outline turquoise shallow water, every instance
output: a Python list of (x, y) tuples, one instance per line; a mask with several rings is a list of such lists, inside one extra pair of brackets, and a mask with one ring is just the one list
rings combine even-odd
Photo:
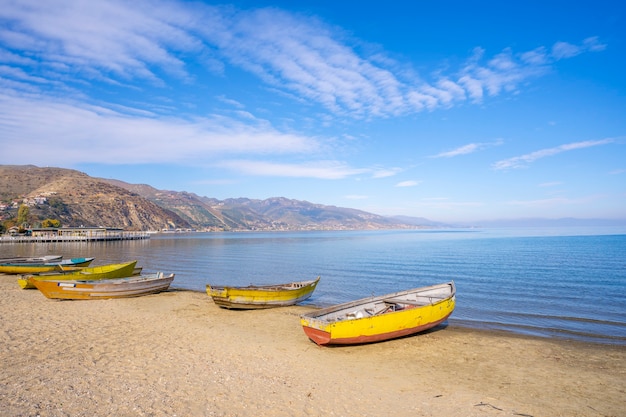
[(136, 259), (145, 271), (176, 272), (173, 287), (204, 291), (207, 283), (241, 285), (271, 283), (310, 279), (318, 275), (322, 278), (314, 295), (304, 304), (322, 306), (452, 280), (457, 283), (457, 307), (450, 320), (452, 325), (503, 330), (533, 335), (626, 345), (626, 229), (551, 229), (528, 229), (326, 232), (270, 233), (204, 233), (155, 235), (150, 240), (94, 243), (0, 244), (1, 256), (55, 253), (71, 256), (95, 256), (94, 265)]

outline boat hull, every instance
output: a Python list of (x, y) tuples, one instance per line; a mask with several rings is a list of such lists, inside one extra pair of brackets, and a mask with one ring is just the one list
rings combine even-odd
[[(331, 307), (307, 314), (301, 316), (301, 324), (306, 335), (318, 345), (350, 345), (379, 342), (423, 332), (445, 322), (452, 313), (455, 307), (455, 291), (454, 282), (437, 286), (423, 288), (428, 290), (439, 289), (445, 290), (449, 285), (449, 295), (435, 297), (429, 296), (430, 300), (418, 301), (419, 296), (414, 303), (408, 299), (403, 303), (402, 296), (406, 296), (410, 291), (360, 300)], [(386, 304), (398, 306), (398, 310), (379, 313), (359, 313), (377, 305), (381, 305), (390, 300), (394, 302)]]
[(27, 263), (31, 264), (36, 263), (47, 263), (61, 261), (63, 255), (45, 255), (40, 257), (22, 257), (4, 258), (0, 258), (0, 264)]
[(89, 258), (73, 258), (56, 262), (46, 263), (24, 263), (4, 264), (0, 264), (0, 273), (9, 274), (32, 274), (59, 271), (63, 271), (65, 268), (86, 267), (94, 260), (93, 256)]
[(139, 274), (135, 273), (137, 260), (125, 263), (109, 264), (100, 266), (83, 268), (76, 271), (68, 272), (54, 272), (47, 275), (25, 275), (18, 278), (18, 285), (24, 289), (36, 289), (34, 282), (36, 280), (40, 281), (51, 280), (94, 280), (118, 278), (128, 277)]
[(61, 280), (51, 281), (35, 281), (35, 285), (47, 298), (56, 299), (72, 299), (76, 300), (95, 299), (106, 299), (136, 297), (144, 295), (158, 293), (167, 290), (174, 278), (174, 274), (164, 275), (163, 273), (153, 274), (133, 277), (85, 281), (75, 280), (65, 281)]
[(280, 307), (294, 305), (310, 298), (316, 287), (320, 278), (314, 280), (264, 286), (232, 287), (206, 285), (207, 294), (211, 296), (215, 304), (223, 308), (230, 309), (262, 309)]

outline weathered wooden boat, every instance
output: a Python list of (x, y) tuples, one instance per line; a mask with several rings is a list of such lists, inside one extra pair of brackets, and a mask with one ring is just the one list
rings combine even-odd
[(136, 267), (137, 260), (134, 261), (123, 263), (110, 264), (92, 267), (81, 268), (75, 271), (61, 271), (45, 273), (33, 275), (22, 275), (17, 280), (20, 287), (24, 289), (35, 289), (34, 280), (94, 280), (118, 278), (129, 277), (140, 273), (142, 269)]
[(0, 264), (12, 263), (46, 263), (59, 261), (62, 259), (62, 255), (46, 255), (38, 257), (18, 257), (4, 258), (0, 258)]
[(164, 274), (162, 271), (157, 273), (122, 278), (118, 278), (101, 280), (58, 280), (34, 281), (35, 286), (48, 298), (53, 299), (73, 299), (77, 300), (94, 299), (106, 299), (135, 297), (162, 292), (167, 290), (174, 279), (175, 274)]
[(319, 281), (320, 277), (315, 278), (317, 279), (312, 280), (270, 285), (252, 285), (243, 287), (223, 286), (215, 286), (207, 285), (206, 290), (208, 294), (219, 307), (230, 309), (260, 309), (287, 306), (296, 304), (309, 298), (315, 289)]
[(318, 345), (347, 345), (377, 342), (414, 334), (434, 327), (444, 322), (452, 313), (455, 307), (456, 284), (451, 282), (373, 297), (366, 298), (321, 309), (301, 315), (301, 324), (306, 335)]
[(21, 263), (8, 263), (0, 264), (0, 273), (11, 274), (32, 274), (56, 271), (62, 271), (67, 268), (80, 267), (87, 267), (94, 259), (93, 257), (80, 257), (82, 258), (61, 259), (63, 260), (49, 262)]

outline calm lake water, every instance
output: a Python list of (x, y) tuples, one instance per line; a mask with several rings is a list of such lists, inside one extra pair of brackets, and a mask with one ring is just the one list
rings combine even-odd
[(549, 229), (525, 229), (323, 232), (224, 233), (159, 234), (148, 240), (90, 243), (0, 244), (0, 257), (51, 254), (62, 254), (67, 257), (94, 256), (94, 265), (137, 259), (146, 272), (162, 271), (177, 273), (172, 287), (204, 291), (207, 283), (236, 285), (265, 284), (311, 279), (321, 275), (321, 281), (312, 297), (304, 305), (325, 306), (365, 297), (454, 280), (457, 286), (457, 308), (449, 320), (450, 325), (503, 330), (533, 335), (626, 345), (626, 228), (587, 229), (583, 228)]

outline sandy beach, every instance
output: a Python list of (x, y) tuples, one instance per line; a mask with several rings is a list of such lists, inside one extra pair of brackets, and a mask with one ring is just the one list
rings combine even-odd
[(391, 416), (626, 416), (626, 349), (621, 347), (552, 340), (460, 328), (452, 325), (420, 335), (377, 344), (347, 347), (319, 347), (307, 339), (299, 323), (299, 315), (312, 307), (300, 306), (258, 311), (231, 311), (218, 308), (206, 294), (173, 289), (165, 293), (129, 299), (88, 301), (49, 301), (37, 290), (20, 290), (13, 275), (0, 275), (1, 302), (0, 379), (0, 416)]

